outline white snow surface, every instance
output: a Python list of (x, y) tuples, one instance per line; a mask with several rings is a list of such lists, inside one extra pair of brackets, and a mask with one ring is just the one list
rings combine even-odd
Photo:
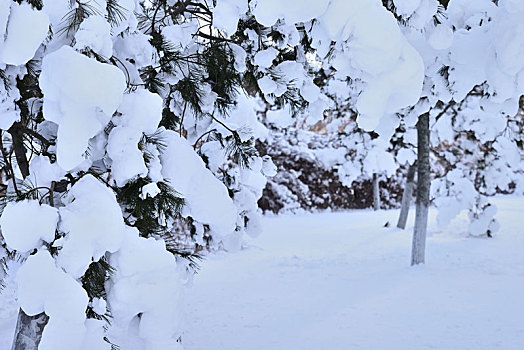
[[(264, 350), (345, 349), (496, 349), (519, 350), (524, 340), (522, 291), (524, 287), (524, 238), (522, 234), (524, 197), (508, 196), (495, 198), (501, 229), (492, 240), (466, 236), (469, 221), (465, 215), (455, 219), (445, 232), (436, 226), (436, 210), (430, 209), (426, 265), (409, 267), (412, 227), (414, 209), (410, 213), (407, 231), (383, 227), (385, 222), (395, 223), (399, 210), (377, 211), (363, 210), (275, 217), (266, 217), (262, 220), (263, 234), (237, 254), (213, 254), (203, 264), (186, 299), (183, 344), (185, 350), (236, 349)], [(152, 310), (163, 305), (178, 307), (141, 296), (150, 288), (157, 288), (160, 280), (150, 274), (164, 274), (166, 283), (179, 281), (168, 276), (174, 271), (175, 262), (163, 251), (163, 242), (140, 238), (134, 229), (128, 229), (124, 245), (111, 261), (117, 267), (115, 280), (122, 285), (111, 287), (110, 298), (118, 315), (131, 314), (137, 310)], [(37, 284), (22, 288), (26, 294), (20, 300), (32, 301), (25, 307), (36, 313), (43, 308), (42, 298), (55, 285), (68, 286), (50, 293), (49, 300), (61, 300), (54, 314), (79, 319), (88, 303), (79, 284), (55, 267), (49, 253), (44, 250), (29, 258), (16, 280)], [(0, 349), (9, 349), (16, 322), (17, 310), (15, 277), (16, 265), (13, 261), (0, 302)], [(134, 317), (130, 324), (119, 323), (121, 334), (129, 336), (129, 350), (144, 349), (144, 339), (137, 336), (143, 320)], [(157, 317), (166, 318), (164, 331), (181, 321), (167, 312)], [(102, 329), (88, 320), (84, 326), (94, 334)], [(50, 278), (66, 278), (69, 282), (47, 283)], [(106, 349), (100, 341), (98, 347), (92, 345), (84, 350)], [(70, 337), (54, 328), (66, 343)], [(179, 285), (172, 285), (174, 294), (180, 293)], [(123, 300), (114, 299), (118, 289)], [(129, 301), (134, 310), (125, 310)]]
[(263, 233), (244, 250), (234, 255), (217, 255), (205, 261), (191, 291), (187, 296), (187, 330), (183, 338), (185, 350), (236, 349), (264, 350), (345, 349), (498, 349), (519, 350), (524, 342), (524, 326), (522, 322), (524, 279), (524, 238), (522, 234), (524, 202), (523, 197), (500, 197), (493, 200), (499, 208), (500, 232), (492, 239), (466, 237), (468, 222), (466, 215), (459, 217), (447, 231), (440, 231), (435, 222), (436, 211), (431, 209), (426, 265), (409, 267), (414, 209), (410, 214), (407, 231), (382, 227), (387, 222), (395, 224), (399, 210), (373, 212), (367, 210), (263, 218)]
[(96, 53), (106, 58), (110, 58), (113, 54), (113, 45), (111, 35), (111, 27), (105, 18), (98, 16), (91, 16), (83, 20), (78, 30), (75, 35), (75, 49), (82, 50), (88, 48), (92, 49)]
[(20, 252), (27, 252), (40, 247), (43, 241), (50, 243), (55, 239), (55, 232), (58, 221), (58, 213), (57, 209), (45, 204), (40, 205), (37, 200), (27, 200), (18, 202), (11, 202), (7, 204), (0, 217), (0, 222), (1, 234), (4, 238), (8, 248)]

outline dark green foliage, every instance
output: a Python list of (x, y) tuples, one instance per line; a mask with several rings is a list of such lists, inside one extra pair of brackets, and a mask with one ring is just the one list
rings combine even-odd
[(61, 27), (58, 31), (59, 34), (64, 34), (64, 33), (68, 36), (73, 33), (77, 31), (80, 25), (84, 19), (90, 16), (95, 15), (103, 15), (92, 5), (76, 0), (69, 0), (71, 10), (65, 15), (61, 24)]
[[(222, 147), (226, 149), (226, 156), (232, 160), (236, 164), (244, 168), (248, 168), (251, 161), (254, 157), (258, 155), (258, 152), (254, 146), (254, 139), (252, 138), (243, 142), (238, 134), (239, 133), (233, 130), (228, 130), (232, 133), (224, 138), (221, 133), (215, 132), (211, 133), (210, 140), (218, 141)], [(230, 187), (232, 183), (227, 184), (227, 181), (223, 181), (226, 185), (226, 187)]]
[(147, 67), (149, 68), (145, 69), (140, 72), (140, 76), (142, 80), (144, 83), (145, 88), (154, 93), (159, 93), (165, 88), (165, 84), (162, 81), (158, 76), (158, 72), (152, 67)]
[(258, 153), (254, 147), (254, 139), (252, 138), (243, 142), (239, 137), (238, 133), (234, 133), (233, 135), (226, 137), (226, 141), (228, 141), (226, 149), (226, 156), (231, 157), (234, 162), (244, 168), (249, 167), (249, 164), (254, 157), (258, 155)]
[[(95, 298), (102, 298), (106, 301), (107, 297), (105, 286), (105, 282), (109, 280), (115, 269), (102, 257), (99, 261), (91, 263), (89, 267), (81, 279), (82, 285), (91, 300)], [(91, 307), (87, 307), (86, 314), (87, 318), (93, 318), (105, 321), (109, 323), (110, 314), (102, 315), (96, 314)]]
[(234, 66), (234, 62), (233, 55), (230, 48), (226, 43), (215, 42), (210, 44), (208, 48), (202, 53), (203, 62), (208, 77), (206, 81), (211, 84), (212, 89), (218, 96), (216, 104), (217, 108), (223, 113), (227, 113), (227, 109), (233, 104), (236, 96), (236, 88), (240, 86), (240, 77)]
[(0, 249), (5, 251), (6, 255), (4, 257), (0, 258), (0, 295), (2, 291), (5, 287), (6, 287), (4, 279), (8, 272), (8, 266), (7, 266), (9, 261), (17, 260), (20, 261), (21, 257), (20, 255), (13, 251), (8, 251), (5, 246), (6, 245), (0, 245)]
[(15, 0), (16, 2), (20, 4), (23, 2), (29, 3), (30, 5), (38, 10), (42, 10), (43, 6), (43, 1), (41, 0)]
[(299, 112), (303, 111), (308, 107), (308, 102), (304, 99), (302, 97), (299, 92), (298, 88), (295, 87), (292, 82), (288, 86), (286, 92), (280, 96), (275, 98), (275, 105), (280, 106), (288, 105), (291, 109), (292, 114), (294, 115)]
[(185, 247), (187, 248), (180, 247), (180, 243), (171, 237), (167, 237), (164, 239), (166, 246), (166, 250), (175, 256), (187, 260), (188, 264), (188, 268), (195, 274), (199, 269), (199, 263), (202, 261), (203, 257), (199, 254), (194, 251), (193, 247)]
[(106, 17), (111, 26), (117, 26), (120, 22), (126, 18), (126, 9), (121, 6), (118, 2), (118, 0), (107, 0), (106, 11), (107, 9), (107, 15)]
[(176, 191), (165, 182), (160, 182), (156, 184), (162, 192), (153, 198), (141, 198), (142, 187), (150, 182), (148, 179), (140, 178), (135, 181), (127, 184), (124, 187), (117, 189), (117, 199), (120, 204), (124, 205), (128, 214), (128, 224), (137, 228), (142, 236), (147, 237), (156, 234), (164, 236), (167, 230), (160, 221), (160, 217), (175, 218), (180, 214), (181, 209), (184, 204), (184, 200), (180, 197)]
[(173, 113), (170, 109), (166, 107), (166, 108), (163, 109), (161, 123), (160, 121), (160, 126), (162, 126), (170, 130), (175, 130), (180, 123), (180, 118)]
[(0, 79), (1, 79), (4, 86), (5, 91), (8, 93), (9, 93), (11, 87), (10, 86), (8, 78), (5, 72), (6, 71), (4, 71), (0, 69)]
[(204, 94), (200, 87), (201, 81), (198, 77), (192, 74), (178, 82), (173, 88), (181, 94), (182, 98), (185, 102), (185, 106), (189, 105), (197, 116), (202, 116), (202, 110), (200, 106), (202, 99)]

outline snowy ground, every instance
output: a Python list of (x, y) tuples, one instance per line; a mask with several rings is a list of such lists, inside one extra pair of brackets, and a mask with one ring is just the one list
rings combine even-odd
[(524, 349), (524, 198), (508, 197), (496, 199), (502, 229), (494, 239), (470, 238), (463, 234), (467, 226), (465, 217), (455, 220), (450, 229), (443, 231), (437, 229), (432, 211), (425, 266), (409, 267), (411, 239), (411, 230), (402, 231), (382, 226), (388, 221), (395, 225), (398, 211), (358, 211), (265, 218), (263, 235), (250, 243), (249, 248), (238, 253), (207, 259), (187, 296), (187, 330), (184, 340), (185, 350), (247, 349), (251, 350), (364, 349)]
[[(263, 236), (249, 242), (249, 248), (237, 253), (212, 257), (204, 262), (192, 288), (187, 291), (185, 350), (263, 350), (414, 349), (524, 349), (524, 198), (507, 197), (496, 199), (502, 229), (494, 239), (467, 238), (463, 233), (467, 225), (465, 218), (456, 219), (444, 233), (436, 228), (432, 211), (426, 266), (409, 267), (411, 228), (405, 231), (382, 227), (386, 222), (395, 223), (399, 211), (354, 211), (265, 218)], [(0, 297), (0, 350), (9, 350), (17, 311), (13, 304), (13, 286), (9, 285)]]

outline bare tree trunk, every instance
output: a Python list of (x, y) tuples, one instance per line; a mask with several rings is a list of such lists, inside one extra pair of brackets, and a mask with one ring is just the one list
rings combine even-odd
[(379, 181), (378, 174), (373, 174), (373, 207), (375, 211), (379, 210), (380, 208), (380, 194)]
[(416, 162), (410, 166), (407, 175), (405, 187), (403, 193), (401, 209), (397, 225), (398, 228), (405, 229), (410, 207), (412, 197), (413, 193), (414, 182), (416, 170)]
[(417, 169), (418, 174), (417, 181), (416, 212), (415, 223), (413, 237), (411, 265), (421, 264), (425, 262), (425, 249), (427, 226), (429, 205), (430, 187), (431, 183), (429, 158), (430, 148), (429, 113), (425, 113), (419, 117), (417, 124), (418, 144)]
[(21, 308), (19, 312), (14, 338), (11, 350), (37, 350), (41, 339), (44, 328), (48, 321), (48, 316), (44, 313), (33, 316), (28, 316)]

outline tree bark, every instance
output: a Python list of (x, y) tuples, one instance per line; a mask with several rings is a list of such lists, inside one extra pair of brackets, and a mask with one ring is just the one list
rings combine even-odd
[(416, 162), (410, 166), (407, 175), (405, 187), (403, 193), (401, 209), (397, 225), (398, 228), (405, 229), (410, 207), (412, 197), (413, 193), (414, 182), (416, 171)]
[(48, 321), (48, 316), (44, 313), (33, 316), (28, 316), (21, 308), (19, 312), (14, 338), (11, 350), (37, 350), (41, 339), (44, 328)]
[(373, 174), (373, 207), (375, 211), (379, 210), (380, 208), (380, 194), (379, 181), (378, 174)]
[(417, 168), (418, 175), (417, 180), (416, 213), (413, 237), (411, 265), (421, 264), (425, 262), (425, 250), (427, 227), (429, 205), (430, 187), (431, 183), (429, 158), (430, 148), (429, 113), (425, 113), (419, 117), (417, 124), (418, 143)]

